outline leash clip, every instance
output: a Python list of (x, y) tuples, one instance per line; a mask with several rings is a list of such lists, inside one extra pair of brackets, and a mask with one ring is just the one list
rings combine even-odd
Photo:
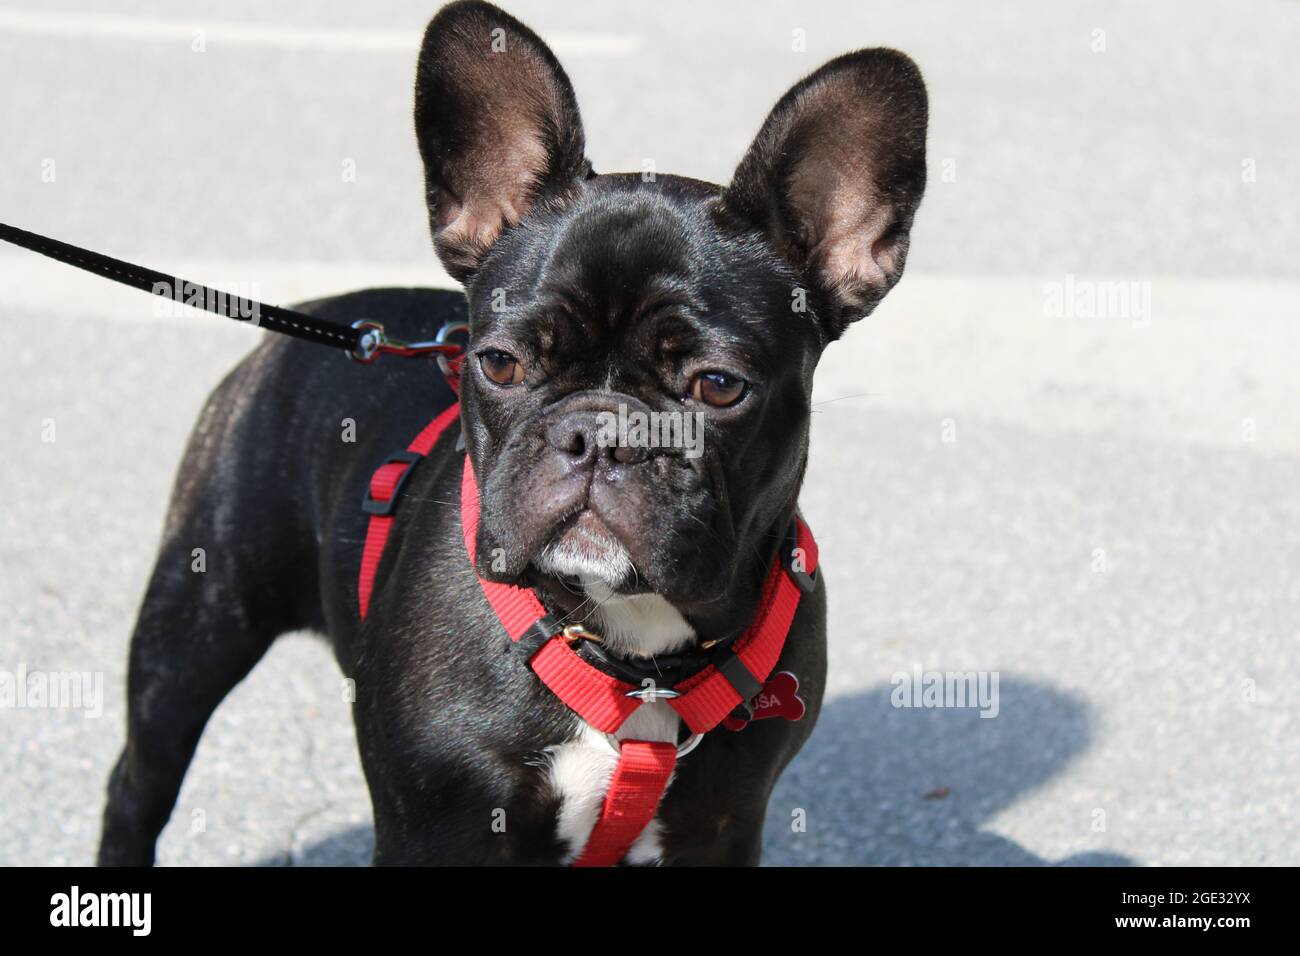
[(356, 348), (348, 352), (350, 358), (362, 364), (370, 364), (381, 354), (391, 354), (408, 357), (432, 354), (451, 360), (462, 353), (462, 346), (444, 341), (443, 330), (436, 339), (431, 341), (409, 342), (388, 336), (382, 324), (371, 320), (362, 319), (353, 322), (351, 327), (361, 332)]

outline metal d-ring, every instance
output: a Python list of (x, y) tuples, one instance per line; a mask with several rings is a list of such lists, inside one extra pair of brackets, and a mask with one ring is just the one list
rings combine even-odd
[(700, 743), (704, 737), (704, 733), (694, 733), (684, 742), (678, 746), (676, 754), (678, 759), (682, 758), (694, 750)]
[[(678, 746), (676, 752), (676, 758), (680, 759), (693, 751), (703, 739), (704, 733), (694, 733)], [(621, 756), (621, 744), (615, 735), (606, 733), (601, 735), (610, 750), (616, 757)]]
[(644, 703), (652, 703), (660, 699), (667, 700), (681, 697), (682, 693), (670, 688), (659, 688), (652, 686), (627, 691), (624, 695), (630, 698), (638, 698)]
[(598, 644), (602, 644), (603, 640), (600, 635), (587, 629), (580, 624), (571, 624), (564, 627), (561, 633), (563, 637), (570, 645), (580, 640), (586, 640)]

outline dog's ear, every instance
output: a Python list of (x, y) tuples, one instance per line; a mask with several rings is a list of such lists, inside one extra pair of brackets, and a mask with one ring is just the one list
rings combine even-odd
[(924, 84), (917, 66), (901, 52), (882, 48), (855, 52), (835, 59), (793, 87), (776, 105), (740, 164), (724, 197), (729, 207), (765, 231), (776, 250), (793, 265), (808, 286), (818, 291), (831, 314), (824, 316), (828, 340), (838, 338), (851, 322), (868, 315), (902, 275), (907, 251), (909, 232), (926, 180), (925, 151), (928, 106)]
[(449, 4), (436, 15), (426, 30), (418, 63), (415, 94), (415, 129), (424, 166), (430, 223), (437, 252), (449, 273), (462, 282), (470, 277), (495, 240), (540, 203), (564, 201), (588, 172), (583, 131), (572, 86), (552, 52), (531, 30), (491, 4), (471, 1)]

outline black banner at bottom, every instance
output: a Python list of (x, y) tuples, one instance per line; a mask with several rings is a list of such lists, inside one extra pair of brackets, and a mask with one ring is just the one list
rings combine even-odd
[(904, 933), (929, 942), (949, 939), (988, 940), (989, 929), (1009, 938), (1145, 937), (1198, 935), (1228, 944), (1262, 927), (1281, 928), (1293, 873), (1275, 869), (787, 869), (670, 871), (619, 869), (615, 871), (270, 869), (0, 870), (0, 906), (8, 943), (39, 936), (42, 943), (75, 933), (81, 943), (95, 938), (273, 942), (374, 943), (378, 932), (489, 932), (504, 937), (532, 935), (549, 924), (548, 934), (605, 925), (624, 934), (629, 944), (670, 943), (680, 924), (719, 923), (722, 934), (757, 941), (764, 925), (786, 923), (797, 932)]

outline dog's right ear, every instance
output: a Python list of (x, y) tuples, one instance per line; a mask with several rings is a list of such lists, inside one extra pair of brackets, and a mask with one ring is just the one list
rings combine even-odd
[(447, 271), (460, 281), (468, 280), (496, 239), (540, 203), (563, 202), (589, 173), (584, 137), (573, 88), (553, 53), (531, 30), (491, 4), (468, 0), (447, 5), (435, 16), (426, 30), (418, 62), (415, 95), (415, 128), (425, 170), (427, 203), (435, 247)]

